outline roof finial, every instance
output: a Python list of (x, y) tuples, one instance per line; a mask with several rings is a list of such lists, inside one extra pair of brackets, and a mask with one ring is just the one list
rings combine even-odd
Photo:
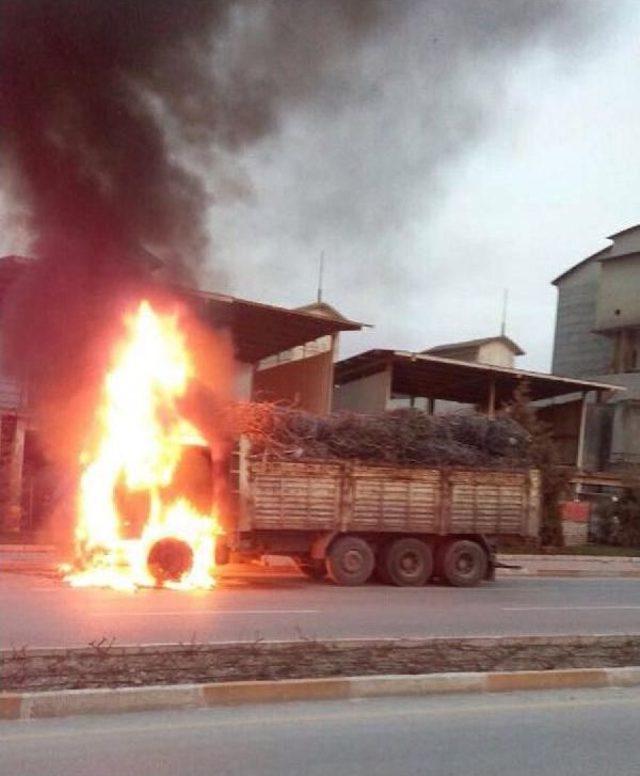
[(507, 309), (508, 307), (508, 289), (505, 287), (503, 295), (503, 304), (501, 324), (500, 334), (503, 338), (506, 334)]
[(317, 300), (318, 304), (322, 302), (323, 288), (324, 260), (325, 252), (322, 250), (320, 255), (319, 266), (318, 283)]

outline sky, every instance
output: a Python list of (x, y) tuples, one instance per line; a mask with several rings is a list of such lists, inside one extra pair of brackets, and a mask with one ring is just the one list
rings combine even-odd
[[(556, 295), (552, 279), (606, 243), (606, 236), (640, 222), (640, 4), (631, 0), (407, 0), (333, 0), (321, 6), (314, 1), (227, 0), (231, 15), (212, 29), (211, 120), (196, 106), (200, 132), (192, 146), (179, 136), (194, 108), (187, 81), (169, 77), (148, 103), (163, 121), (170, 153), (162, 175), (179, 161), (207, 188), (205, 224), (211, 242), (197, 271), (203, 287), (278, 305), (297, 306), (315, 300), (320, 256), (324, 253), (324, 299), (348, 317), (373, 325), (362, 332), (342, 336), (343, 356), (374, 347), (421, 350), (441, 343), (499, 334), (504, 290), (508, 289), (507, 333), (527, 352), (518, 362), (524, 368), (547, 371), (551, 363)], [(22, 203), (10, 202), (0, 188), (0, 253), (28, 251)], [(112, 177), (115, 192), (131, 189), (125, 164)], [(197, 95), (206, 94), (208, 73), (197, 82)], [(109, 180), (109, 168), (96, 171), (97, 181)], [(188, 28), (184, 41), (187, 51), (194, 32)], [(177, 107), (179, 121), (170, 121), (170, 110)]]
[[(576, 41), (565, 28), (561, 46), (538, 40), (522, 44), (501, 61), (480, 59), (464, 77), (472, 106), (470, 121), (480, 124), (436, 166), (427, 161), (422, 171), (422, 148), (431, 144), (429, 122), (421, 136), (416, 121), (424, 103), (422, 82), (406, 83), (407, 97), (382, 99), (398, 109), (397, 115), (385, 116), (380, 136), (370, 140), (372, 114), (363, 108), (361, 117), (338, 115), (333, 123), (320, 116), (321, 134), (315, 130), (313, 111), (289, 115), (279, 135), (268, 137), (242, 160), (254, 191), (246, 201), (212, 207), (210, 222), (218, 255), (227, 271), (225, 288), (240, 296), (290, 306), (307, 303), (315, 298), (320, 252), (325, 254), (324, 299), (350, 318), (374, 325), (361, 333), (343, 335), (342, 355), (376, 347), (418, 350), (446, 342), (499, 334), (504, 290), (508, 289), (507, 332), (527, 353), (518, 362), (524, 369), (550, 370), (557, 292), (550, 282), (569, 267), (607, 244), (606, 236), (640, 221), (640, 4), (617, 1), (596, 5)], [(337, 218), (361, 222), (358, 198), (370, 199), (370, 189), (384, 189), (381, 211), (372, 206), (373, 224), (365, 224), (366, 241), (347, 229), (332, 230)], [(345, 181), (332, 170), (347, 167), (353, 158), (364, 170), (352, 170), (363, 191), (354, 185), (346, 198), (340, 187)], [(441, 115), (437, 134), (447, 133), (447, 107), (435, 106)], [(367, 160), (356, 150), (362, 141), (376, 152)], [(465, 101), (464, 89), (455, 88), (451, 100)], [(456, 121), (461, 107), (453, 103), (450, 111)], [(335, 214), (335, 199), (344, 212)]]

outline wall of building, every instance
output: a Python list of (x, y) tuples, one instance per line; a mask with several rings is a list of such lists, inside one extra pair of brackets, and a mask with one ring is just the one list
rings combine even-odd
[[(581, 411), (581, 394), (577, 393), (549, 400), (543, 400), (535, 403), (537, 417), (551, 427), (560, 463), (567, 466), (575, 466), (577, 462)], [(582, 461), (582, 470), (590, 472), (602, 472), (609, 468), (610, 461), (612, 424), (616, 405), (598, 401), (595, 392), (588, 392), (587, 397), (587, 406), (585, 422), (585, 434)]]
[(627, 389), (614, 393), (601, 403), (596, 403), (591, 395), (587, 412), (584, 457), (584, 468), (589, 471), (602, 471), (615, 470), (622, 467), (640, 465), (640, 377), (640, 373), (594, 375), (593, 377)]
[(515, 355), (513, 351), (502, 342), (494, 341), (480, 346), (477, 361), (480, 363), (503, 367), (512, 368), (514, 365)]
[(391, 394), (391, 370), (386, 370), (337, 386), (334, 391), (333, 400), (333, 409), (337, 411), (341, 410), (365, 413), (374, 413), (383, 412), (387, 409)]
[(614, 257), (631, 253), (640, 253), (640, 226), (617, 235), (616, 235), (612, 245), (606, 251), (606, 258)]
[(588, 471), (595, 472), (606, 471), (611, 468), (611, 448), (612, 442), (613, 420), (615, 413), (615, 405), (604, 403), (594, 403), (588, 404), (586, 419), (585, 444), (583, 456), (583, 468)]
[(595, 327), (600, 263), (595, 260), (582, 265), (558, 282), (558, 301), (552, 367), (552, 372), (563, 376), (576, 377), (602, 376), (609, 372), (612, 359), (612, 344), (606, 337), (592, 333)]
[(296, 347), (268, 357), (262, 360), (258, 366), (259, 370), (271, 368), (280, 364), (306, 358), (330, 351), (334, 352), (335, 359), (335, 346), (337, 339), (337, 335), (328, 335)]
[[(413, 397), (395, 394), (391, 396), (387, 404), (387, 409), (391, 410), (398, 409), (406, 409), (411, 408), (427, 412), (429, 411), (429, 400), (424, 397)], [(469, 413), (475, 410), (474, 405), (446, 400), (438, 399), (433, 401), (433, 415), (445, 415), (455, 413)]]
[(277, 401), (285, 401), (301, 409), (318, 414), (327, 414), (331, 409), (333, 378), (333, 366), (332, 353), (329, 351), (318, 355), (292, 361), (255, 372), (253, 382), (253, 395), (256, 400)]
[(597, 300), (595, 327), (599, 329), (608, 330), (624, 327), (640, 326), (640, 254), (614, 259), (607, 259), (601, 262)]
[(640, 463), (640, 401), (633, 400), (618, 402), (615, 406), (612, 428), (610, 459), (611, 468), (639, 467)]
[(559, 459), (562, 464), (572, 466), (576, 463), (578, 448), (579, 428), (581, 412), (581, 400), (577, 400), (560, 403), (553, 403), (536, 408), (536, 416), (544, 422), (549, 424), (553, 430), (553, 437), (557, 447)]
[(431, 355), (437, 357), (469, 362), (476, 362), (478, 359), (478, 349), (477, 345), (472, 347), (452, 347), (445, 350), (435, 352)]
[(234, 385), (234, 399), (242, 401), (250, 401), (252, 396), (253, 388), (253, 382), (254, 368), (253, 364), (242, 362), (235, 362)]

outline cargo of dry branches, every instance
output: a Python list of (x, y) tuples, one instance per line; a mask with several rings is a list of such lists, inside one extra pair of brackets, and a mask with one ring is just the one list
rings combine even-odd
[(380, 463), (408, 465), (519, 468), (529, 465), (529, 435), (519, 424), (504, 415), (493, 419), (476, 412), (462, 412), (435, 416), (416, 409), (400, 409), (376, 415), (343, 413), (321, 416), (271, 403), (247, 403), (236, 406), (234, 424), (238, 432), (250, 439), (252, 452), (279, 459), (348, 459)]

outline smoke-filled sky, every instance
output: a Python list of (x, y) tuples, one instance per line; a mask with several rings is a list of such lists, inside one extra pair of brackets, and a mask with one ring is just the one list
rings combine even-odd
[[(373, 331), (344, 336), (344, 354), (372, 347), (417, 348), (499, 332), (503, 288), (510, 288), (508, 331), (528, 353), (522, 366), (549, 368), (556, 293), (548, 282), (567, 267), (604, 245), (604, 236), (640, 221), (640, 106), (637, 100), (640, 69), (640, 6), (632, 0), (300, 0), (219, 2), (163, 0), (31, 2), (22, 5), (46, 10), (79, 7), (112, 10), (77, 22), (70, 32), (86, 42), (63, 59), (64, 73), (44, 72), (21, 109), (43, 103), (56, 122), (41, 135), (56, 153), (56, 164), (40, 167), (23, 135), (35, 128), (26, 120), (8, 146), (0, 140), (6, 164), (0, 251), (25, 250), (25, 233), (42, 238), (42, 214), (71, 221), (69, 208), (86, 205), (86, 185), (99, 193), (83, 215), (92, 228), (123, 229), (122, 240), (140, 242), (167, 258), (178, 257), (208, 286), (258, 300), (293, 306), (313, 300), (319, 256), (325, 252), (325, 298), (348, 316), (375, 324)], [(82, 163), (71, 180), (78, 184), (63, 209), (41, 183), (53, 180), (74, 147)], [(33, 25), (30, 39), (15, 41), (17, 56), (51, 33), (51, 25)], [(25, 158), (31, 163), (29, 183), (41, 187), (36, 196), (21, 177)], [(15, 217), (39, 209), (40, 224)], [(112, 88), (105, 103), (94, 87), (103, 83)], [(20, 2), (0, 0), (2, 14)], [(54, 184), (61, 195), (65, 190), (63, 177)]]

